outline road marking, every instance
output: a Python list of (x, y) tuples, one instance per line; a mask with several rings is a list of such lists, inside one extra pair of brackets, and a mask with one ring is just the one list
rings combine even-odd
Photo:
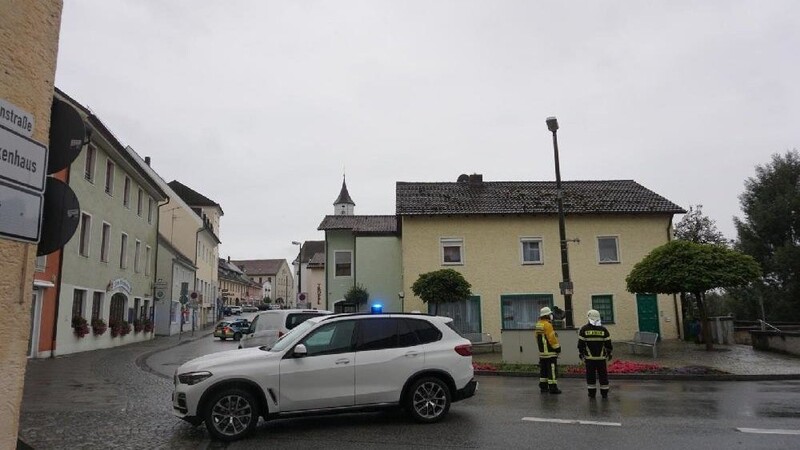
[(800, 430), (778, 429), (769, 429), (747, 428), (737, 428), (737, 430), (744, 433), (767, 434), (795, 435), (800, 435)]
[(548, 418), (526, 417), (521, 418), (523, 421), (556, 423), (569, 424), (591, 425), (604, 426), (615, 426), (620, 427), (623, 425), (621, 423), (613, 422), (604, 422), (594, 421), (580, 420), (560, 419)]

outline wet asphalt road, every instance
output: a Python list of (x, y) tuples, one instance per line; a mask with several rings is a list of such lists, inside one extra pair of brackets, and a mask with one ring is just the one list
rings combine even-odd
[[(47, 386), (27, 386), (19, 435), (34, 448), (153, 448), (176, 449), (215, 448), (345, 449), (392, 448), (581, 448), (604, 449), (696, 448), (787, 449), (800, 448), (800, 381), (722, 382), (694, 381), (613, 381), (610, 400), (588, 400), (581, 379), (561, 379), (562, 396), (539, 395), (536, 378), (479, 377), (480, 387), (474, 398), (454, 404), (448, 417), (439, 424), (417, 425), (398, 412), (365, 413), (261, 422), (251, 438), (228, 445), (210, 441), (204, 427), (192, 427), (171, 415), (171, 375), (180, 363), (209, 352), (236, 348), (238, 343), (205, 337), (155, 354), (144, 345), (120, 347), (115, 351), (102, 351), (91, 357), (83, 355), (55, 360), (67, 374), (71, 364), (91, 365), (91, 373), (99, 377), (88, 387), (75, 386), (72, 405), (46, 395)], [(159, 372), (159, 376), (139, 370), (142, 362)], [(80, 401), (81, 397), (93, 397), (104, 400)], [(36, 362), (40, 371), (48, 362)]]

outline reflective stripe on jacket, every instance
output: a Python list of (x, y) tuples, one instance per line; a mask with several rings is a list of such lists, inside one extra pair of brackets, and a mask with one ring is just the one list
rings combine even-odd
[(603, 326), (598, 326), (587, 324), (579, 329), (578, 338), (578, 349), (579, 355), (583, 355), (588, 360), (606, 360), (613, 350), (609, 331)]
[(536, 323), (535, 330), (535, 336), (539, 352), (541, 358), (554, 357), (558, 355), (555, 349), (560, 349), (560, 345), (555, 331), (550, 321), (545, 319), (541, 319)]

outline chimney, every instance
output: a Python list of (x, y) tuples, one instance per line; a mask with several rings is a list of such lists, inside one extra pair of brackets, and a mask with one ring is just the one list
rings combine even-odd
[(144, 161), (147, 166), (150, 166), (151, 164), (151, 157), (147, 156), (145, 156)]
[(227, 262), (230, 263), (230, 256), (227, 257)]
[(474, 184), (475, 183), (482, 183), (483, 181), (482, 174), (473, 174), (469, 175), (469, 182)]

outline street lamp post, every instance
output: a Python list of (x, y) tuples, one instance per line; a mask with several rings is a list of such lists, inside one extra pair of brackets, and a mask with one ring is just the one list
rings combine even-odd
[(400, 312), (405, 312), (404, 309), (404, 293), (405, 292), (401, 291), (398, 293), (398, 297), (399, 299), (401, 304), (401, 308)]
[(572, 303), (573, 286), (570, 277), (567, 244), (565, 226), (565, 221), (563, 203), (563, 192), (561, 184), (559, 157), (557, 138), (558, 123), (556, 117), (548, 117), (546, 120), (547, 128), (552, 132), (553, 140), (555, 167), (559, 228), (559, 234), (561, 254), (562, 274), (562, 283), (560, 283), (560, 289), (564, 297), (566, 328), (574, 328), (573, 318)]
[(296, 302), (298, 298), (299, 300), (299, 296), (302, 291), (301, 279), (302, 267), (302, 242), (296, 241), (292, 241), (292, 245), (297, 245), (299, 248), (297, 260), (298, 262), (298, 267), (297, 278), (298, 280), (296, 296)]

